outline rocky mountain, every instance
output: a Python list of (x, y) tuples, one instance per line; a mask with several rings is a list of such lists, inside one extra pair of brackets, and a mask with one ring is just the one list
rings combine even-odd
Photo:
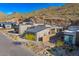
[(0, 22), (7, 21), (7, 18), (5, 14), (1, 12), (0, 13)]
[(5, 15), (5, 14), (0, 12), (0, 21), (4, 20), (2, 19), (7, 20), (5, 19), (9, 20), (13, 18), (20, 18), (24, 20), (25, 19), (31, 19), (34, 21), (32, 22), (39, 23), (49, 24), (53, 25), (54, 23), (54, 25), (63, 26), (67, 26), (71, 24), (72, 23), (76, 24), (76, 21), (78, 24), (79, 16), (79, 4), (64, 4), (64, 6), (56, 7), (52, 7), (44, 8), (40, 10), (34, 11), (30, 13), (26, 13), (24, 14), (16, 12), (12, 12), (14, 13), (9, 15)]
[[(51, 7), (44, 9), (40, 9), (42, 10), (35, 11), (27, 15), (31, 15), (27, 17), (30, 18), (36, 22), (37, 23), (42, 23), (51, 24), (52, 25), (53, 24), (61, 26), (64, 25), (62, 26), (67, 26), (71, 24), (71, 22), (76, 22), (79, 20), (79, 4), (65, 4), (64, 6), (58, 7)], [(76, 24), (77, 23), (75, 23), (75, 24)]]

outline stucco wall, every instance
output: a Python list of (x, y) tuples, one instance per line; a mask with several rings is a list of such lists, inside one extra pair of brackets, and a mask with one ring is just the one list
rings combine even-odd
[[(50, 28), (48, 28), (39, 32), (37, 32), (37, 40), (38, 42), (40, 37), (49, 36)], [(43, 38), (43, 41), (46, 41), (44, 40), (48, 41), (48, 40)]]
[(27, 28), (33, 26), (31, 25), (19, 25), (19, 34), (23, 34), (27, 29)]

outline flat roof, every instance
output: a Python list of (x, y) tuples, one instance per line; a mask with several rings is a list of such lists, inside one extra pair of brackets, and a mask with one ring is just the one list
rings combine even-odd
[(75, 35), (77, 33), (75, 31), (65, 30), (64, 33), (66, 35)]
[(11, 22), (0, 22), (0, 24), (15, 24), (17, 23)]
[(30, 27), (27, 31), (26, 29), (26, 33), (36, 33), (45, 29), (49, 27), (45, 27), (44, 25), (37, 25), (39, 26), (35, 26), (31, 28)]
[(66, 32), (74, 32), (76, 31), (65, 30), (63, 31)]

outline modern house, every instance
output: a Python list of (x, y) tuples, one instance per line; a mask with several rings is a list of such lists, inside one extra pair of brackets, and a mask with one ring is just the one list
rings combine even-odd
[(23, 23), (29, 24), (33, 24), (34, 23), (32, 19), (26, 19), (22, 21), (24, 22)]
[(29, 28), (32, 27), (32, 24), (19, 24), (19, 34), (23, 35), (22, 34)]
[(33, 26), (33, 24), (31, 20), (27, 19), (28, 20), (25, 20), (21, 23), (17, 25), (16, 25), (14, 29), (15, 29), (15, 32), (19, 33), (21, 36), (25, 31), (26, 30), (31, 27)]
[(61, 26), (53, 26), (50, 28), (56, 32), (54, 33), (57, 33), (61, 31), (63, 31), (63, 27)]
[(9, 22), (0, 22), (0, 27), (3, 28), (13, 28), (13, 27), (15, 23)]
[(64, 40), (65, 44), (70, 45), (70, 46), (75, 45), (79, 46), (79, 26), (70, 26), (67, 31), (66, 29), (64, 32)]
[(15, 32), (16, 32), (21, 35), (29, 28), (32, 27), (32, 24), (21, 23), (21, 24), (15, 26), (14, 28)]
[(30, 19), (25, 19), (23, 22), (17, 25), (16, 25), (14, 29), (15, 29), (15, 32), (19, 33), (21, 35), (28, 29), (32, 27), (40, 25), (44, 25), (45, 24), (40, 24), (32, 23), (34, 22)]
[(9, 23), (7, 22), (3, 24), (3, 27), (6, 28), (12, 28), (12, 23)]
[(58, 39), (62, 39), (63, 38), (63, 34), (62, 30), (63, 32), (63, 27), (57, 26), (52, 26), (51, 29), (52, 36), (51, 34), (49, 40), (51, 43), (55, 43)]
[(25, 39), (29, 40), (33, 40), (39, 42), (48, 42), (49, 40), (49, 36), (51, 33), (50, 29), (52, 28), (46, 27), (43, 25), (39, 25), (37, 26), (32, 27), (25, 31), (24, 36)]
[(44, 26), (52, 28), (51, 29), (52, 35), (57, 34), (55, 33), (62, 32), (64, 30), (62, 26), (58, 26), (54, 25), (53, 26), (45, 24), (47, 25)]
[(1, 22), (0, 23), (0, 28), (3, 28), (3, 24), (5, 23)]

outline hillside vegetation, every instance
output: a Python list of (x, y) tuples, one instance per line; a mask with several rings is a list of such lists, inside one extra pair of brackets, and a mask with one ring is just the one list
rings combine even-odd
[(12, 19), (13, 18), (22, 18), (23, 20), (26, 19), (31, 19), (36, 23), (42, 23), (49, 24), (53, 25), (53, 24), (61, 26), (67, 26), (71, 24), (72, 23), (76, 24), (76, 21), (78, 24), (79, 20), (79, 4), (65, 4), (64, 6), (56, 7), (52, 7), (44, 8), (40, 10), (34, 11), (30, 13), (21, 14), (23, 13), (14, 12), (14, 13), (9, 15), (5, 15), (5, 14), (1, 12), (0, 15), (0, 22)]

